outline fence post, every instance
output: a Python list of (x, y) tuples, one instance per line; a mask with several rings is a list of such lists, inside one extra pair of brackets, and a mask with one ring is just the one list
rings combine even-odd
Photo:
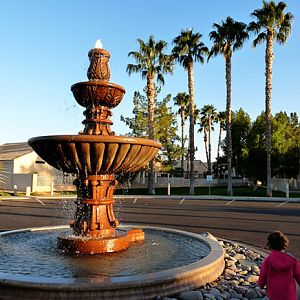
[(50, 193), (52, 197), (54, 194), (54, 184), (52, 180), (51, 182), (51, 192)]
[(170, 196), (170, 178), (168, 173), (168, 196)]
[(26, 195), (27, 197), (31, 195), (31, 187), (26, 187)]
[(289, 198), (289, 183), (287, 179), (286, 184), (286, 198)]

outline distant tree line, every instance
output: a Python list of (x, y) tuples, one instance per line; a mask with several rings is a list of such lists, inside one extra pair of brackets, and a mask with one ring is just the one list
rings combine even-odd
[[(188, 93), (187, 104), (188, 108), (185, 113), (184, 118), (188, 115), (189, 127), (188, 146), (187, 157), (189, 162), (190, 184), (190, 195), (194, 195), (194, 169), (195, 147), (194, 134), (197, 115), (194, 96), (194, 63), (199, 62), (203, 64), (215, 56), (222, 55), (225, 61), (226, 103), (225, 121), (226, 133), (226, 142), (223, 148), (226, 154), (226, 160), (228, 179), (227, 194), (232, 196), (232, 169), (235, 157), (233, 151), (232, 124), (231, 99), (232, 88), (231, 83), (231, 61), (233, 53), (243, 47), (250, 34), (256, 34), (252, 44), (253, 48), (262, 43), (266, 43), (265, 60), (265, 89), (264, 136), (263, 140), (265, 144), (263, 150), (266, 157), (266, 177), (267, 195), (272, 197), (271, 182), (271, 158), (274, 154), (275, 149), (272, 145), (272, 122), (271, 105), (273, 50), (275, 41), (283, 45), (291, 34), (293, 15), (289, 12), (285, 13), (287, 6), (284, 2), (276, 3), (272, 0), (263, 2), (262, 8), (254, 10), (251, 15), (255, 20), (247, 24), (233, 20), (230, 16), (224, 21), (213, 24), (214, 30), (209, 33), (209, 37), (212, 42), (210, 50), (201, 40), (203, 35), (192, 30), (182, 30), (180, 34), (173, 39), (173, 48), (170, 54), (166, 53), (167, 42), (161, 40), (155, 41), (154, 37), (150, 36), (148, 42), (138, 39), (139, 47), (138, 51), (131, 51), (128, 55), (135, 60), (135, 64), (128, 64), (127, 71), (130, 75), (134, 73), (140, 73), (142, 78), (146, 80), (146, 102), (147, 136), (152, 139), (156, 137), (155, 128), (155, 83), (164, 84), (164, 74), (173, 73), (176, 61), (187, 71), (188, 79)], [(209, 171), (211, 173), (212, 165), (210, 137), (212, 128), (210, 124), (207, 124), (199, 129), (203, 132), (206, 143), (206, 153)], [(154, 194), (154, 166), (153, 161), (149, 165), (148, 194)], [(184, 139), (181, 135), (181, 147), (183, 150)], [(202, 110), (202, 117), (209, 113)], [(181, 99), (176, 99), (176, 103), (180, 103)], [(207, 122), (214, 122), (209, 117)], [(185, 154), (181, 150), (181, 158)], [(211, 109), (206, 106), (206, 110)], [(165, 143), (164, 150), (167, 147)]]

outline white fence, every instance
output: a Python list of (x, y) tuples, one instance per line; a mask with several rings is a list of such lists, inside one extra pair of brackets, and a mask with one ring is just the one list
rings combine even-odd
[[(155, 186), (165, 187), (169, 183), (170, 183), (172, 187), (178, 187), (189, 186), (190, 184), (190, 179), (181, 178), (175, 177), (161, 177), (157, 176), (159, 177), (155, 177), (154, 184), (155, 182)], [(210, 186), (226, 185), (227, 183), (227, 179), (213, 179), (209, 181), (206, 179), (200, 179), (196, 178), (198, 179), (194, 179), (194, 182), (195, 186), (205, 186), (212, 185)], [(248, 179), (233, 179), (233, 185), (245, 185), (249, 184), (249, 183)], [(138, 178), (132, 183), (135, 184), (147, 185), (147, 177), (142, 177), (144, 178)]]
[(300, 191), (300, 180), (297, 180), (293, 178), (289, 179), (276, 178), (272, 178), (271, 183), (272, 181), (272, 190), (278, 191), (285, 192), (287, 197), (289, 197), (290, 190), (291, 191)]

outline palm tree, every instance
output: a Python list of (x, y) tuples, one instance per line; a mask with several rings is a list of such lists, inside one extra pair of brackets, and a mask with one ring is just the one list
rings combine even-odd
[(204, 56), (208, 55), (208, 49), (201, 40), (202, 35), (198, 33), (193, 33), (193, 30), (183, 30), (179, 36), (175, 37), (173, 41), (174, 47), (172, 53), (174, 57), (184, 68), (188, 73), (188, 78), (189, 100), (190, 98), (189, 107), (189, 115), (190, 119), (189, 134), (189, 148), (190, 170), (190, 189), (189, 194), (194, 196), (194, 157), (195, 153), (194, 138), (194, 123), (195, 125), (194, 116), (194, 61), (204, 63)]
[(283, 13), (287, 6), (284, 2), (280, 2), (277, 4), (273, 1), (268, 2), (263, 0), (263, 8), (254, 10), (254, 11), (251, 15), (258, 20), (255, 22), (251, 22), (248, 27), (248, 30), (256, 33), (257, 35), (253, 42), (253, 47), (255, 47), (259, 44), (266, 42), (265, 58), (265, 74), (266, 78), (265, 91), (265, 106), (266, 128), (266, 142), (267, 164), (267, 196), (272, 196), (271, 179), (271, 153), (272, 149), (271, 136), (271, 103), (272, 81), (272, 66), (274, 57), (273, 52), (274, 39), (280, 44), (285, 44), (291, 33), (292, 27), (292, 22), (294, 18), (291, 13)]
[[(133, 73), (141, 73), (142, 78), (147, 80), (146, 91), (147, 89), (148, 107), (148, 124), (149, 138), (152, 139), (154, 138), (154, 128), (153, 124), (154, 118), (154, 105), (155, 87), (154, 85), (155, 77), (158, 83), (164, 84), (164, 78), (163, 74), (172, 73), (174, 64), (171, 56), (165, 54), (165, 51), (167, 44), (166, 42), (161, 40), (156, 42), (153, 36), (150, 36), (148, 41), (146, 42), (140, 39), (137, 40), (139, 44), (139, 50), (130, 52), (127, 56), (132, 56), (135, 60), (137, 64), (127, 64), (127, 71), (130, 76)], [(149, 164), (148, 191), (149, 194), (155, 194), (154, 185), (154, 164), (152, 160)]]
[(176, 97), (173, 98), (174, 102), (175, 105), (179, 106), (178, 113), (180, 115), (181, 121), (181, 152), (182, 150), (181, 157), (181, 168), (184, 169), (184, 153), (185, 147), (184, 128), (185, 124), (187, 107), (189, 103), (189, 96), (184, 92), (182, 93), (178, 93)]
[(211, 134), (214, 129), (214, 123), (216, 122), (217, 118), (217, 113), (215, 107), (212, 105), (206, 105), (201, 109), (200, 114), (200, 124), (199, 122), (200, 127), (199, 132), (203, 131), (204, 133), (204, 139), (207, 158), (208, 172), (208, 174), (212, 174), (211, 153)]
[(226, 81), (226, 138), (228, 174), (228, 181), (227, 194), (231, 196), (233, 195), (232, 186), (232, 173), (231, 169), (232, 159), (232, 149), (231, 126), (231, 61), (233, 52), (238, 49), (242, 48), (243, 44), (248, 38), (247, 25), (241, 22), (234, 21), (231, 17), (227, 17), (226, 21), (221, 21), (221, 24), (214, 23), (213, 26), (216, 30), (209, 33), (210, 39), (214, 42), (210, 52), (209, 57), (215, 56), (219, 54), (223, 55), (225, 60), (226, 66), (226, 73), (225, 77)]

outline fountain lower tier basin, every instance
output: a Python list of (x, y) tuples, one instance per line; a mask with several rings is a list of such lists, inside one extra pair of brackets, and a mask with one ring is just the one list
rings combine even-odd
[[(166, 228), (141, 226), (133, 225), (145, 231), (145, 243), (133, 243), (127, 250), (116, 253), (101, 255), (71, 255), (57, 250), (57, 237), (69, 229), (65, 226), (36, 228), (0, 233), (0, 281), (1, 299), (132, 299), (153, 299), (157, 296), (170, 296), (202, 286), (217, 279), (224, 270), (224, 256), (223, 249), (217, 242), (197, 234)], [(123, 230), (129, 226), (121, 226)]]
[(91, 175), (100, 174), (108, 174), (126, 172), (134, 172), (140, 169), (149, 163), (155, 156), (161, 147), (160, 143), (149, 139), (117, 136), (83, 135), (60, 135), (36, 137), (29, 139), (28, 143), (42, 159), (52, 166), (58, 169), (68, 173)]
[(144, 241), (144, 233), (141, 229), (133, 228), (134, 229), (129, 228), (125, 230), (117, 229), (112, 237), (99, 238), (95, 238), (80, 236), (72, 235), (74, 234), (65, 233), (58, 236), (58, 247), (59, 249), (73, 254), (77, 252), (81, 254), (99, 254), (116, 252), (124, 250), (128, 248), (132, 242), (140, 242)]

